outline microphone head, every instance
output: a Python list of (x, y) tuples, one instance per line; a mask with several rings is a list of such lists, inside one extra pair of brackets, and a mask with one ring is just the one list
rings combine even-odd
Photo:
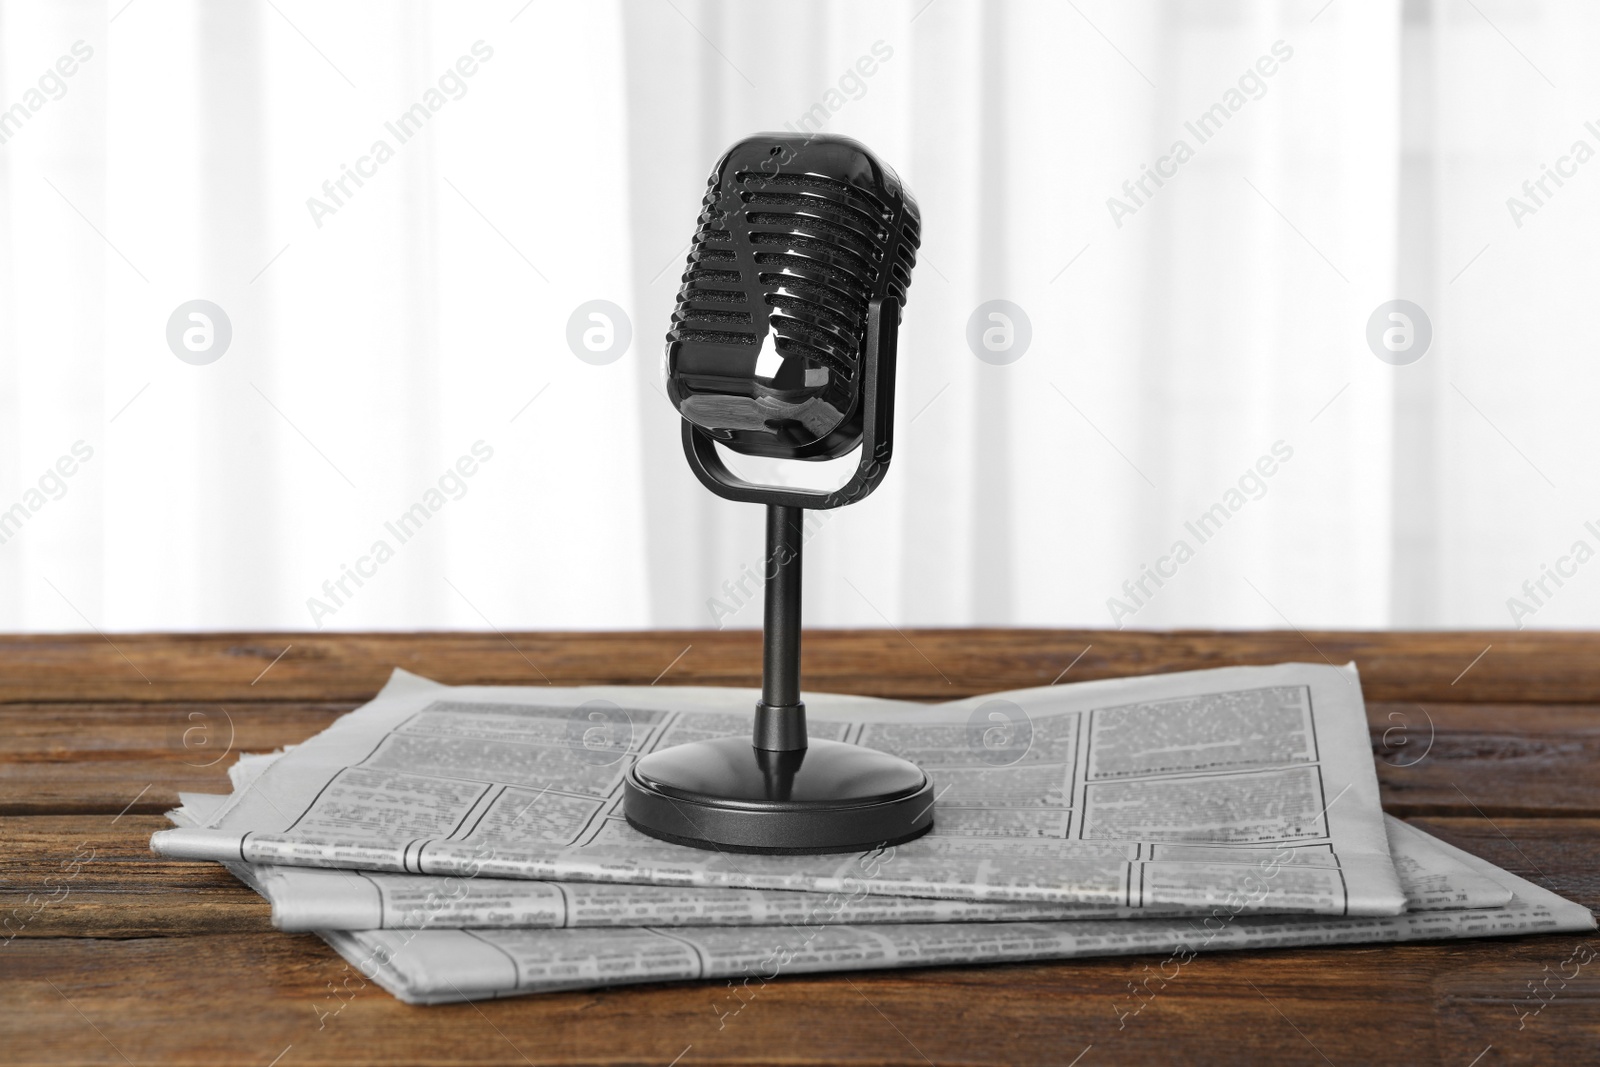
[(766, 133), (742, 140), (729, 149), (712, 170), (667, 341), (668, 395), (682, 416), (737, 453), (780, 458), (821, 460), (844, 456), (860, 443), (864, 413), (861, 383), (870, 300), (892, 297), (903, 306), (919, 240), (920, 218), (916, 202), (894, 172), (857, 141), (842, 136)]

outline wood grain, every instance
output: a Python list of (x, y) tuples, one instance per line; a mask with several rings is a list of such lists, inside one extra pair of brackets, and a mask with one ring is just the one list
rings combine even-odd
[(362, 980), (318, 940), (308, 936), (223, 934), (121, 941), (20, 939), (6, 948), (7, 1013), (0, 1013), (0, 1047), (12, 1062), (267, 1063), (292, 1046), (283, 1063), (667, 1063), (688, 1051), (680, 1063), (897, 1064), (1068, 1063), (1092, 1044), (1092, 1063), (1467, 1064), (1492, 1044), (1499, 1062), (1584, 1063), (1600, 1045), (1600, 979), (1583, 974), (1519, 1031), (1525, 984), (1569, 955), (1579, 939), (1558, 935), (1515, 940), (1235, 953), (1197, 956), (1137, 1015), (1119, 1027), (1119, 1012), (1129, 1012), (1128, 983), (1142, 981), (1159, 958), (1111, 959), (777, 979), (721, 1026), (729, 991), (715, 983), (664, 984), (428, 1008), (405, 1007)]
[(175, 934), (188, 935), (271, 930), (270, 906), (217, 864), (165, 860), (149, 852), (149, 835), (170, 825), (165, 818), (149, 815), (96, 816), (55, 815), (0, 818), (0, 844), (6, 860), (0, 870), (0, 937), (74, 937), (117, 938)]
[[(618, 634), (111, 635), (0, 638), (0, 913), (16, 936), (0, 940), (0, 1063), (309, 1063), (872, 1064), (1141, 1063), (1471, 1064), (1593, 1062), (1600, 1043), (1600, 963), (1588, 967), (1532, 1015), (1529, 984), (1542, 982), (1582, 942), (1600, 952), (1600, 938), (1551, 937), (1199, 956), (1140, 1013), (1117, 1025), (1130, 989), (1162, 961), (1151, 957), (778, 979), (719, 1028), (729, 990), (714, 983), (666, 984), (434, 1008), (408, 1008), (362, 980), (316, 938), (270, 933), (266, 906), (215, 866), (157, 860), (145, 843), (180, 790), (227, 791), (225, 768), (235, 752), (267, 750), (307, 738), (377, 691), (395, 664), (445, 682), (647, 684), (686, 649), (660, 684), (756, 685), (759, 641), (752, 632)], [(1066, 680), (1287, 660), (1359, 663), (1385, 804), (1434, 834), (1591, 907), (1600, 907), (1600, 678), (1600, 636), (1590, 634), (1124, 633), (1040, 631), (808, 632), (804, 659), (809, 688), (927, 700), (1050, 683), (1082, 652)]]
[[(0, 814), (158, 814), (176, 806), (178, 791), (229, 792), (225, 770), (238, 752), (269, 751), (307, 739), (357, 704), (266, 702), (110, 704), (84, 703), (0, 705), (0, 735), (8, 740), (0, 755)], [(1369, 725), (1386, 807), (1399, 814), (1538, 815), (1592, 810), (1600, 789), (1600, 705), (1450, 704), (1406, 702), (1368, 704)]]
[(227, 769), (240, 752), (269, 752), (309, 738), (358, 705), (267, 701), (218, 703), (169, 702), (133, 703), (23, 703), (0, 706), (0, 736), (7, 740), (0, 756), (0, 814), (163, 812), (175, 806), (179, 791), (229, 793)]
[(1600, 705), (1408, 703), (1368, 703), (1369, 726), (1385, 809), (1399, 815), (1466, 814), (1492, 817), (1567, 814), (1582, 815), (1595, 812), (1600, 794)]
[[(216, 864), (167, 860), (148, 851), (149, 835), (170, 825), (162, 816), (60, 816), (0, 817), (0, 837), (6, 859), (0, 874), (0, 918), (20, 907), (30, 913), (26, 922), (13, 921), (9, 932), (21, 936), (130, 937), (172, 932), (193, 934), (267, 929), (269, 910), (259, 898)], [(1410, 819), (1426, 831), (1591, 908), (1600, 909), (1600, 818), (1471, 817)]]
[[(536, 634), (337, 634), (47, 635), (8, 637), (0, 651), (0, 703), (43, 702), (296, 700), (310, 702), (361, 702), (371, 697), (397, 666), (450, 684), (648, 684), (671, 665), (661, 684), (759, 686), (760, 637), (757, 631)], [(1447, 632), (1394, 635), (1347, 632), (1276, 632), (1252, 633), (1020, 630), (806, 631), (803, 644), (803, 675), (810, 689), (931, 701), (1051, 683), (1081, 654), (1067, 679), (1075, 680), (1290, 661), (1358, 663), (1368, 700), (1407, 701), (1600, 704), (1600, 673), (1584, 667), (1596, 649), (1593, 635), (1569, 633)]]

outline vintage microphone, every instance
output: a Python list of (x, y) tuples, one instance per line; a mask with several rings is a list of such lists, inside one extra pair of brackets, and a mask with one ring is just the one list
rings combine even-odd
[[(865, 497), (884, 478), (891, 457), (896, 335), (919, 239), (919, 209), (894, 172), (852, 138), (760, 134), (734, 144), (713, 169), (667, 342), (668, 389), (680, 414), (686, 458), (703, 485), (724, 498), (767, 505), (767, 544), (762, 694), (750, 743), (736, 737), (678, 745), (639, 759), (625, 781), (625, 814), (632, 826), (653, 837), (702, 848), (761, 853), (819, 853), (861, 851), (918, 837), (933, 824), (933, 789), (927, 774), (908, 761), (856, 745), (808, 738), (800, 687), (802, 509), (832, 509)], [(861, 450), (856, 470), (845, 486), (830, 492), (755, 485), (732, 474), (716, 451), (717, 442), (736, 453), (801, 460), (831, 460)]]

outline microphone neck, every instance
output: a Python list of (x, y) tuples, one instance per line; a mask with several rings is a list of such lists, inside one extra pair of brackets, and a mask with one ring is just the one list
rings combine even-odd
[(755, 748), (773, 751), (805, 750), (807, 741), (804, 706), (800, 699), (800, 669), (803, 521), (803, 510), (799, 507), (771, 504), (767, 505), (767, 554), (765, 562), (765, 596), (763, 630), (763, 677), (762, 698), (757, 710), (753, 742)]

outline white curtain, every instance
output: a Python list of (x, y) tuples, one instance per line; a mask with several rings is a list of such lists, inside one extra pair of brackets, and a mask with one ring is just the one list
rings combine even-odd
[[(709, 165), (739, 136), (790, 127), (856, 136), (899, 171), (922, 205), (924, 239), (901, 334), (897, 459), (877, 494), (817, 522), (805, 563), (810, 626), (1580, 627), (1600, 621), (1600, 524), (1592, 408), (1600, 380), (1591, 321), (1600, 190), (1600, 110), (1593, 56), (1600, 11), (1582, 3), (1444, 0), (801, 4), (667, 1), (321, 5), (298, 0), (0, 3), (0, 350), (0, 627), (8, 630), (588, 628), (759, 626), (760, 509), (714, 499), (687, 472), (661, 382), (660, 350)], [(1368, 343), (1368, 319), (1396, 298), (1421, 307), (1433, 338), (1420, 360), (1386, 363)], [(977, 330), (1010, 328), (1013, 348), (997, 354), (967, 340)], [(614, 355), (568, 345), (573, 322)]]

